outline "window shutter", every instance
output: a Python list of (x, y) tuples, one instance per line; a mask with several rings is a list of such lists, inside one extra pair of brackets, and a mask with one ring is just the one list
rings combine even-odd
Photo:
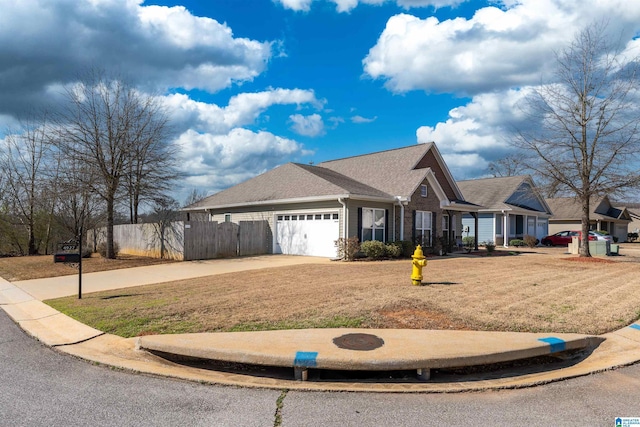
[(389, 233), (389, 211), (387, 208), (385, 211), (385, 240), (386, 242), (390, 242), (391, 241)]
[(416, 241), (416, 212), (414, 209), (412, 212), (412, 244), (415, 245)]
[(362, 209), (360, 206), (357, 211), (357, 226), (358, 228), (357, 233), (358, 239), (361, 243), (362, 241)]

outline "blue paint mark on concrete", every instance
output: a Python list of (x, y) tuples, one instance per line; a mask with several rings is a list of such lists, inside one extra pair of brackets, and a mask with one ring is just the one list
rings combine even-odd
[(319, 352), (307, 352), (297, 351), (294, 361), (294, 367), (300, 367), (309, 368), (318, 366), (316, 360)]
[(640, 325), (638, 324), (634, 324), (636, 323), (632, 324), (629, 327), (633, 329), (640, 330)]
[(564, 340), (554, 337), (549, 337), (547, 338), (542, 338), (538, 339), (539, 341), (544, 342), (550, 345), (550, 352), (552, 353), (564, 351), (566, 348), (566, 343)]

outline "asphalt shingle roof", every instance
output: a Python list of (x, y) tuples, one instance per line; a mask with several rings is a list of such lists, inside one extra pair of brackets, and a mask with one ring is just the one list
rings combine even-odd
[(426, 169), (413, 169), (417, 164), (427, 153), (432, 147), (433, 143), (427, 143), (352, 157), (319, 163), (318, 166), (333, 170), (393, 196), (410, 196), (425, 178)]
[[(546, 199), (547, 204), (550, 206), (554, 214), (552, 219), (561, 220), (580, 220), (582, 216), (582, 209), (581, 202), (577, 199), (573, 197), (567, 197), (563, 198), (552, 198)], [(605, 200), (605, 197), (594, 197), (590, 199), (590, 219), (596, 219), (607, 220), (618, 219), (624, 210), (612, 207), (609, 207), (606, 213), (595, 212)]]
[(434, 147), (432, 143), (428, 143), (330, 161), (324, 162), (314, 166), (294, 163), (289, 163), (268, 171), (249, 180), (215, 194), (185, 208), (192, 209), (245, 204), (312, 197), (351, 196), (385, 198), (391, 200), (397, 196), (410, 197), (427, 176), (429, 168), (415, 169), (417, 164)]
[(305, 165), (294, 163), (287, 163), (239, 184), (215, 194), (187, 207), (189, 209), (224, 206), (310, 197), (335, 196), (343, 195), (390, 198), (390, 195), (334, 171), (316, 166)]
[(512, 176), (508, 177), (501, 177), (458, 181), (457, 183), (464, 196), (465, 200), (484, 207), (490, 210), (512, 209), (513, 205), (505, 203), (508, 198), (515, 193), (520, 186), (527, 178), (527, 176)]

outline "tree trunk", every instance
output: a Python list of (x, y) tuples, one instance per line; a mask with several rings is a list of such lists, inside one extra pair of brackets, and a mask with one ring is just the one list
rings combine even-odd
[(36, 248), (35, 233), (34, 229), (35, 227), (34, 215), (34, 211), (31, 207), (30, 212), (28, 229), (29, 227), (28, 253), (30, 255), (37, 255), (38, 251), (37, 246)]
[(115, 259), (114, 244), (114, 196), (110, 195), (107, 199), (106, 203), (107, 205), (107, 226), (106, 249), (106, 257), (109, 259)]
[(589, 242), (589, 222), (590, 202), (590, 198), (587, 194), (587, 196), (582, 196), (582, 203), (581, 234), (581, 244), (579, 253), (581, 257), (590, 257)]

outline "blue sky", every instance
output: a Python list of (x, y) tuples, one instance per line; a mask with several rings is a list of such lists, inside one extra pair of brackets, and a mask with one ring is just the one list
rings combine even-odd
[(0, 129), (15, 128), (24, 112), (56, 104), (64, 85), (72, 84), (83, 68), (98, 67), (128, 75), (142, 90), (158, 94), (168, 110), (182, 151), (180, 163), (185, 175), (175, 195), (180, 201), (193, 187), (210, 194), (287, 162), (317, 162), (431, 141), (436, 143), (457, 180), (485, 176), (488, 163), (507, 154), (515, 127), (526, 125), (521, 99), (535, 86), (552, 78), (553, 52), (563, 48), (584, 25), (604, 18), (613, 41), (630, 56), (639, 56), (640, 2), (621, 0), (507, 0), (485, 1), (443, 0), (146, 0), (0, 0)]

